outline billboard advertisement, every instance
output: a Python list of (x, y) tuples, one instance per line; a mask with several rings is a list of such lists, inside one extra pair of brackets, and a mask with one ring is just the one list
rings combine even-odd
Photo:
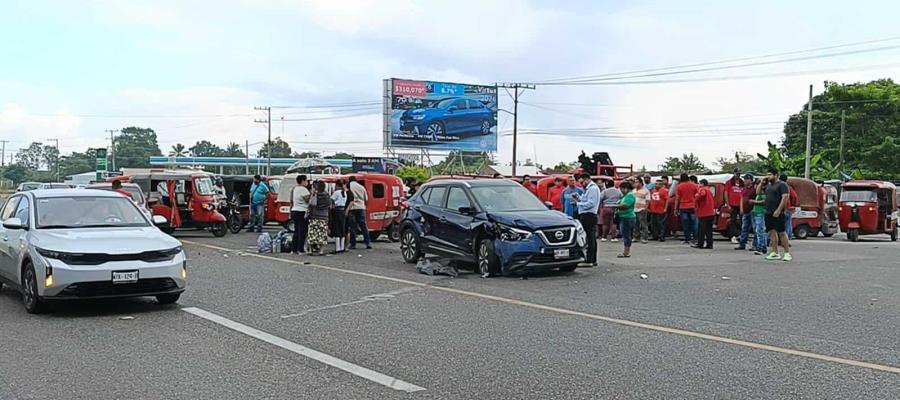
[(478, 152), (495, 152), (497, 148), (497, 128), (498, 94), (496, 86), (489, 86), (442, 82), (389, 79), (385, 81), (385, 117), (384, 125), (385, 147), (402, 148), (424, 148), (436, 150), (454, 150)]

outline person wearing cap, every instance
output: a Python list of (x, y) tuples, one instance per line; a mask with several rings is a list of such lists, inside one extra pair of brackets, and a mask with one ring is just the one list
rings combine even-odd
[(754, 175), (747, 173), (743, 177), (742, 199), (741, 204), (739, 209), (741, 222), (740, 225), (741, 230), (740, 231), (739, 243), (735, 250), (746, 250), (753, 222), (753, 215), (752, 213), (753, 205), (749, 202), (754, 199), (756, 194), (756, 189), (753, 183), (754, 181)]
[(740, 168), (734, 168), (733, 171), (734, 175), (724, 183), (724, 189), (726, 196), (726, 202), (731, 210), (731, 217), (729, 222), (731, 227), (728, 231), (736, 234), (731, 239), (732, 243), (737, 244), (739, 243), (739, 239), (737, 235), (741, 230), (741, 220), (739, 212), (741, 206), (744, 183), (740, 175), (741, 171)]

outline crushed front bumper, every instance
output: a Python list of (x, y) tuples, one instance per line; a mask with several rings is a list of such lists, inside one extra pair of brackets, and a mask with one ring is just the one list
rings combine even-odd
[[(514, 275), (570, 267), (574, 266), (585, 261), (585, 249), (577, 244), (562, 246), (548, 246), (536, 235), (527, 240), (515, 241), (495, 240), (495, 252), (500, 258), (502, 274), (507, 275)], [(569, 254), (565, 256), (557, 256), (557, 249)]]

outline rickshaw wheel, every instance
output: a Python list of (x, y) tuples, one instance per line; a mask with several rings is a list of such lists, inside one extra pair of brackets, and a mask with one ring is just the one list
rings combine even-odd
[(858, 229), (850, 229), (847, 234), (848, 239), (852, 242), (857, 242), (859, 234)]
[(390, 225), (392, 226), (388, 229), (388, 238), (389, 238), (391, 242), (399, 242), (400, 240), (401, 235), (399, 227), (399, 224), (395, 224)]
[(897, 226), (896, 225), (891, 233), (891, 241), (895, 241), (895, 243), (898, 239), (898, 229), (900, 229), (900, 227)]
[(225, 236), (228, 231), (228, 228), (225, 222), (214, 223), (211, 227), (210, 225), (210, 230), (215, 237), (221, 237)]
[(805, 225), (800, 225), (795, 228), (793, 232), (795, 238), (800, 240), (807, 239), (809, 235), (809, 228), (808, 226), (804, 224)]

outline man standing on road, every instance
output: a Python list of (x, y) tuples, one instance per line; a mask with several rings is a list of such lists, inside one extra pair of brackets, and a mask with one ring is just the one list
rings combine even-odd
[(649, 191), (653, 191), (655, 187), (655, 185), (650, 174), (644, 174), (643, 177), (643, 187)]
[(523, 187), (524, 187), (530, 192), (537, 197), (539, 197), (538, 194), (536, 185), (531, 181), (531, 177), (528, 175), (524, 175), (523, 180)]
[(573, 195), (574, 194), (582, 195), (585, 191), (581, 188), (576, 186), (576, 177), (570, 177), (567, 182), (568, 184), (566, 188), (562, 191), (561, 197), (563, 205), (563, 212), (570, 217), (578, 219), (577, 207)]
[(641, 243), (647, 243), (649, 235), (649, 230), (648, 205), (650, 198), (650, 191), (644, 187), (644, 182), (637, 178), (634, 183), (633, 195), (635, 199), (634, 210), (636, 217), (634, 231), (635, 235), (634, 236), (639, 239)]
[(551, 203), (554, 210), (563, 211), (562, 200), (561, 196), (565, 186), (561, 178), (555, 178), (553, 187), (549, 191), (549, 200)]
[(713, 226), (715, 215), (715, 201), (711, 191), (707, 179), (700, 180), (700, 185), (695, 196), (696, 205), (695, 207), (697, 216), (699, 221), (698, 228), (697, 246), (692, 246), (699, 249), (713, 249)]
[(738, 234), (741, 230), (740, 206), (741, 206), (744, 183), (740, 176), (741, 169), (737, 168), (733, 168), (734, 175), (724, 183), (724, 189), (726, 196), (726, 200), (727, 204), (731, 210), (730, 227), (729, 231), (735, 234), (731, 239), (733, 244), (739, 244)]
[(648, 210), (650, 215), (650, 223), (652, 227), (652, 239), (664, 242), (666, 234), (665, 220), (666, 220), (668, 198), (668, 189), (663, 185), (662, 180), (657, 180), (654, 190), (650, 193), (650, 197)]
[(250, 225), (248, 229), (249, 232), (254, 232), (261, 233), (265, 220), (265, 207), (269, 190), (267, 183), (263, 182), (260, 175), (254, 175), (253, 179), (253, 183), (250, 189), (251, 204), (250, 205)]
[(311, 194), (308, 188), (308, 181), (306, 175), (298, 175), (296, 178), (297, 185), (292, 189), (291, 194), (292, 203), (291, 210), (291, 219), (293, 223), (292, 254), (300, 254), (305, 253), (305, 247), (307, 236), (308, 224), (307, 214), (309, 209), (309, 201)]
[(686, 173), (682, 173), (680, 177), (679, 182), (675, 190), (675, 209), (677, 214), (680, 218), (684, 235), (684, 244), (690, 244), (694, 240), (695, 226), (695, 196), (697, 192), (697, 185), (694, 184)]
[(798, 205), (799, 207), (799, 199), (797, 194), (793, 187), (787, 184), (788, 178), (786, 174), (781, 174), (779, 179), (787, 185), (789, 192), (789, 200), (788, 205), (784, 212), (785, 220), (785, 232), (788, 238), (789, 239), (793, 239), (793, 233), (792, 218), (793, 212)]
[[(769, 242), (770, 252), (766, 257), (767, 260), (778, 260), (791, 261), (790, 246), (785, 230), (786, 229), (784, 212), (788, 206), (789, 198), (789, 190), (786, 183), (782, 182), (776, 169), (770, 168), (767, 172), (767, 180), (769, 184), (765, 191), (765, 216), (766, 228), (769, 234)], [(783, 257), (779, 255), (777, 247), (780, 242), (784, 251)]]
[(368, 195), (364, 186), (358, 183), (355, 176), (350, 176), (349, 181), (349, 189), (352, 195), (353, 199), (348, 211), (352, 220), (351, 225), (350, 250), (356, 249), (357, 239), (360, 229), (363, 236), (366, 249), (371, 249), (371, 242), (366, 220), (366, 203), (368, 199)]
[(753, 222), (752, 209), (753, 207), (750, 201), (754, 199), (756, 194), (756, 189), (753, 183), (754, 178), (753, 175), (748, 173), (743, 176), (742, 199), (741, 204), (739, 209), (741, 221), (740, 227), (741, 227), (739, 243), (735, 250), (745, 250), (749, 237)]
[(585, 191), (583, 197), (577, 193), (573, 194), (576, 203), (579, 219), (586, 233), (587, 239), (587, 253), (585, 259), (585, 263), (578, 265), (581, 267), (592, 267), (597, 265), (597, 233), (598, 217), (597, 213), (600, 205), (600, 190), (596, 183), (592, 182), (590, 174), (581, 174), (578, 179)]
[(608, 239), (612, 242), (617, 242), (617, 227), (614, 222), (615, 218), (615, 213), (622, 195), (621, 191), (615, 187), (614, 182), (611, 180), (606, 182), (606, 188), (600, 194), (599, 202), (601, 206), (600, 210), (601, 234), (600, 242), (604, 242)]

